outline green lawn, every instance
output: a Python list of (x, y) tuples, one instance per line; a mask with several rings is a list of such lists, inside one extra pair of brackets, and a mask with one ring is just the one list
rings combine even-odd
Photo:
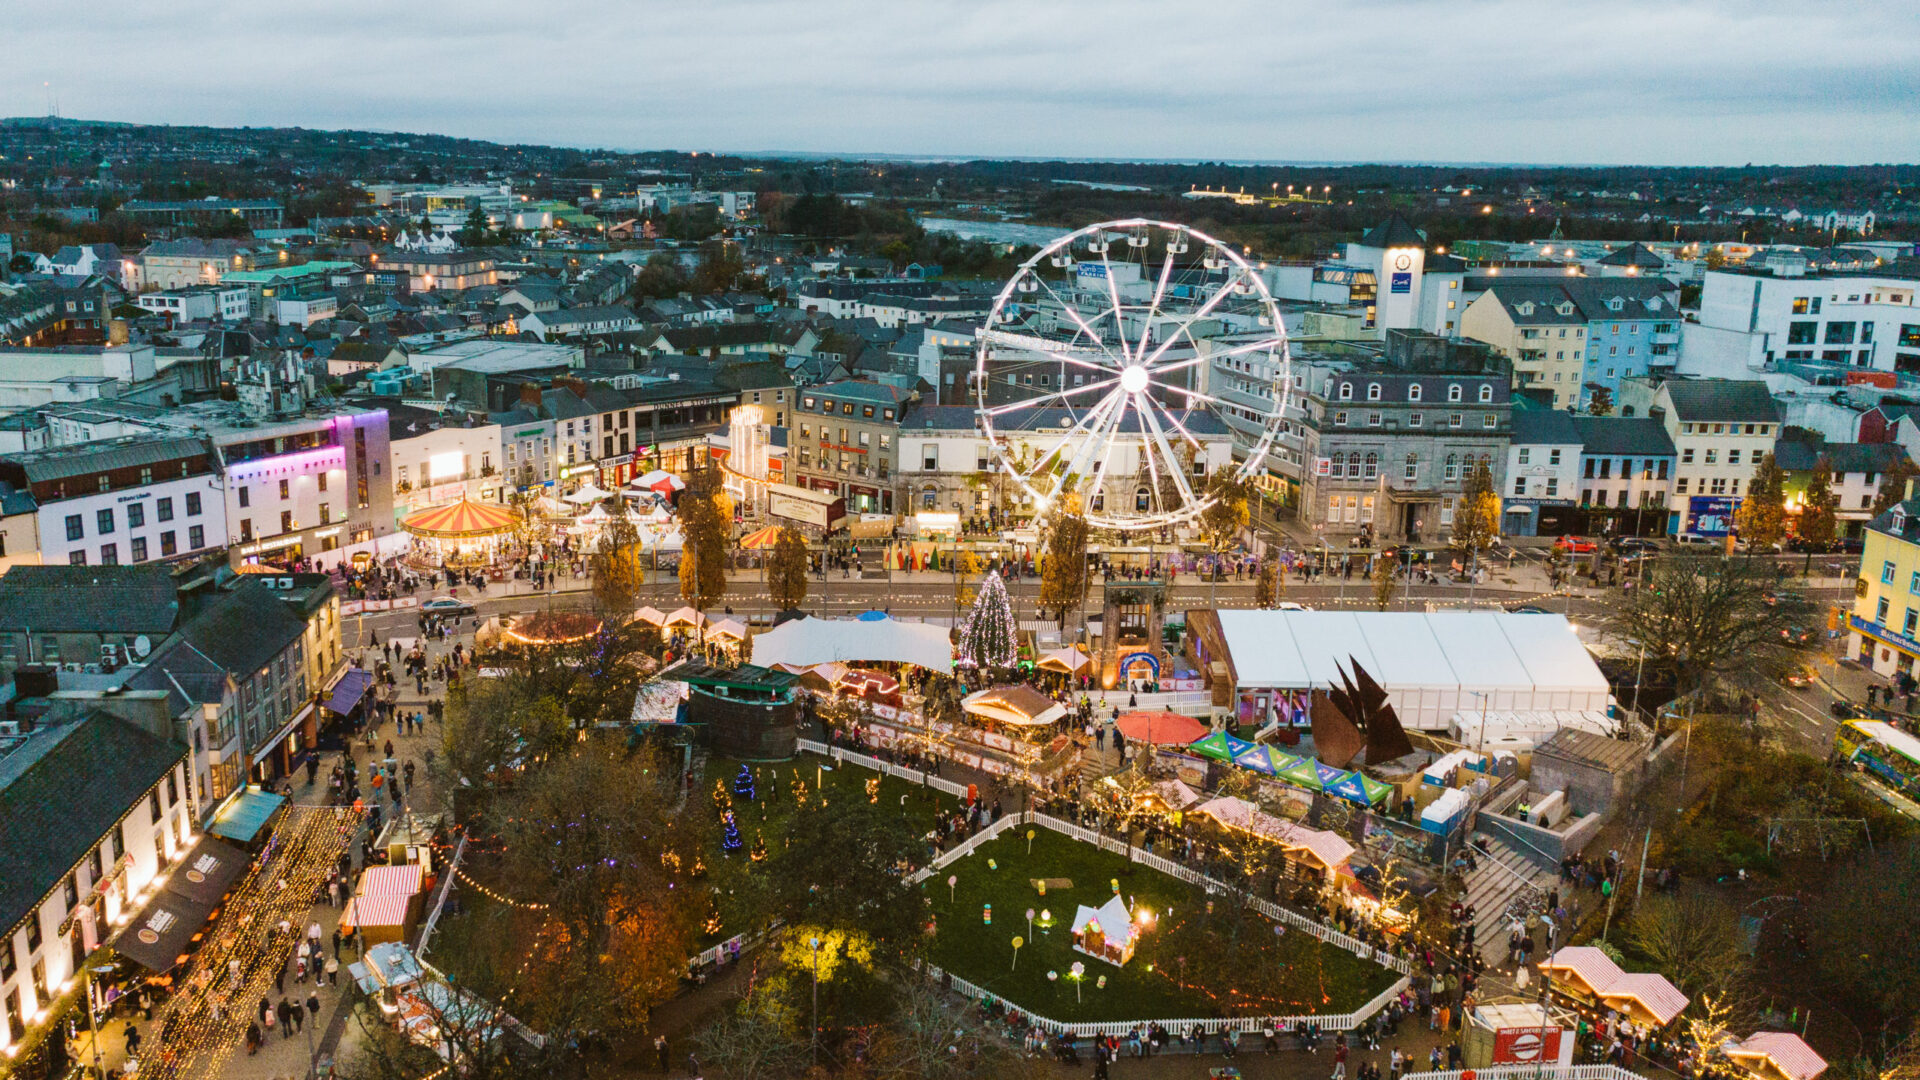
[[(789, 762), (745, 762), (755, 775), (755, 800), (734, 799), (735, 818), (747, 848), (730, 856), (720, 852), (716, 839), (714, 850), (701, 853), (709, 870), (708, 884), (719, 889), (717, 900), (723, 929), (703, 940), (703, 948), (749, 929), (739, 905), (728, 902), (737, 884), (758, 868), (747, 855), (758, 835), (763, 835), (770, 850), (780, 842), (794, 806), (792, 784), (797, 777), (806, 784), (811, 800), (821, 788), (828, 800), (871, 798), (865, 786), (869, 780), (880, 778), (879, 802), (886, 806), (897, 806), (921, 835), (933, 829), (937, 814), (958, 810), (963, 800), (927, 787), (852, 764), (836, 767), (830, 758), (804, 752)], [(727, 792), (732, 796), (734, 779), (743, 761), (715, 755), (708, 757), (700, 783), (689, 799), (686, 813), (715, 818), (712, 794), (716, 779), (724, 780)]]
[[(1098, 908), (1112, 896), (1114, 878), (1136, 912), (1142, 904), (1157, 914), (1163, 926), (1186, 911), (1201, 915), (1207, 900), (1200, 888), (1036, 825), (1029, 855), (1025, 828), (1017, 826), (937, 872), (924, 885), (936, 913), (937, 927), (930, 953), (934, 964), (1036, 1014), (1066, 1022), (1217, 1017), (1223, 1012), (1212, 998), (1180, 987), (1138, 956), (1120, 968), (1072, 949), (1069, 928), (1079, 904)], [(1329, 1000), (1320, 1012), (1344, 1013), (1360, 1006), (1393, 983), (1398, 975), (1333, 946), (1320, 948)], [(1074, 887), (1037, 896), (1031, 878), (1067, 878)], [(1028, 933), (1025, 910), (1050, 911), (1055, 925)], [(1296, 932), (1279, 937), (1280, 948), (1303, 951), (1315, 947), (1308, 935)], [(1068, 972), (1077, 960), (1087, 968), (1078, 998)], [(1026, 937), (1015, 968), (1011, 938)], [(992, 925), (983, 922), (983, 904), (992, 904)], [(948, 876), (958, 878), (949, 900)], [(1104, 990), (1095, 984), (1101, 974), (1108, 978)]]

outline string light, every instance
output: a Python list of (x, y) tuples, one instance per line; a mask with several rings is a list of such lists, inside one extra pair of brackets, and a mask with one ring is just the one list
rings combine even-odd
[[(162, 1006), (158, 1029), (173, 1034), (141, 1059), (139, 1076), (219, 1076), (256, 1014), (252, 1004), (280, 992), (272, 986), (305, 932), (309, 912), (321, 888), (358, 831), (361, 814), (346, 807), (293, 809), (228, 901), (188, 975), (183, 972), (181, 989)], [(235, 963), (241, 975), (240, 985), (222, 990)], [(275, 931), (284, 921), (293, 931), (283, 936)]]
[(475, 879), (464, 870), (456, 867), (454, 873), (461, 881), (482, 893), (490, 899), (517, 909), (528, 910), (545, 910), (550, 906), (544, 903), (518, 901), (498, 893)]

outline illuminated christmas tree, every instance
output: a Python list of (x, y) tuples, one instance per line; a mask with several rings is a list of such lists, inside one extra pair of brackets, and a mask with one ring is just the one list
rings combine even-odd
[(756, 832), (756, 838), (749, 853), (750, 860), (754, 862), (761, 862), (767, 859), (768, 853), (763, 834)]
[(725, 781), (717, 779), (712, 796), (712, 801), (717, 813), (724, 815), (732, 808), (732, 800), (725, 789)]
[(724, 829), (722, 841), (723, 852), (730, 854), (739, 850), (743, 847), (744, 843), (732, 812), (728, 810), (723, 816)]
[(1017, 658), (1017, 627), (1004, 584), (996, 570), (987, 576), (962, 628), (959, 643), (962, 662), (980, 668), (1010, 667)]
[(733, 792), (735, 796), (750, 801), (755, 798), (755, 787), (754, 780), (749, 766), (742, 764), (733, 782)]

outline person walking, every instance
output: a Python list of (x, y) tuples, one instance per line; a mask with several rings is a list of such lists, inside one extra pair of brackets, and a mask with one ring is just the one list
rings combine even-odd
[(653, 1046), (659, 1071), (663, 1074), (667, 1073), (669, 1069), (670, 1056), (668, 1040), (664, 1034), (657, 1034), (653, 1042)]
[(284, 1041), (291, 1038), (292, 1031), (291, 1006), (284, 996), (282, 1000), (275, 1008), (275, 1013)]

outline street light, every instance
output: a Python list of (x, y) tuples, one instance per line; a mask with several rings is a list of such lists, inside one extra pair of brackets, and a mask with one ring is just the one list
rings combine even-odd
[(818, 1019), (818, 957), (822, 941), (817, 937), (811, 937), (809, 941), (812, 975), (812, 1021), (810, 1029), (810, 1064), (817, 1067)]

